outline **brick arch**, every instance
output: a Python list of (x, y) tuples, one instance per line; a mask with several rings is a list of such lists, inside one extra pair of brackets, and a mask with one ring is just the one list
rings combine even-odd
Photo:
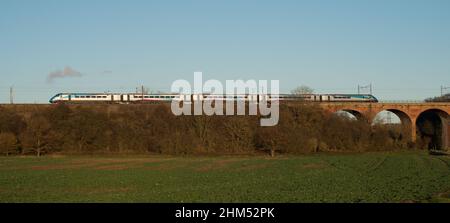
[(350, 107), (340, 106), (336, 106), (334, 107), (329, 107), (324, 109), (327, 110), (327, 111), (334, 114), (338, 112), (347, 112), (353, 115), (358, 120), (369, 120), (365, 113), (365, 111), (360, 109)]
[[(415, 125), (417, 130), (417, 134), (420, 139), (425, 140), (425, 145), (428, 149), (447, 150), (449, 146), (449, 113), (443, 109), (435, 108), (428, 108), (418, 113)], [(429, 132), (431, 127), (432, 133), (431, 135)], [(425, 127), (426, 123), (431, 126)]]
[(362, 112), (358, 111), (359, 110), (349, 109), (341, 109), (343, 110), (339, 110), (334, 113), (341, 111), (347, 112), (353, 115), (356, 119), (360, 121), (361, 120), (367, 120), (367, 119)]
[(375, 113), (373, 117), (374, 118), (380, 113), (384, 111), (388, 111), (394, 113), (400, 120), (403, 126), (404, 125), (412, 125), (413, 121), (413, 117), (410, 116), (407, 112), (402, 110), (403, 109), (393, 108), (385, 108), (387, 109), (379, 110), (375, 111)]
[(449, 111), (447, 111), (444, 109), (433, 107), (431, 108), (427, 108), (422, 110), (419, 114), (419, 115), (424, 113), (427, 112), (436, 112), (436, 114), (445, 118), (448, 118), (449, 114)]
[(413, 121), (413, 120), (408, 113), (399, 109), (387, 109), (387, 111), (391, 112), (398, 116), (403, 125), (412, 125)]
[(414, 118), (410, 116), (407, 112), (401, 109), (397, 108), (388, 108), (384, 109), (381, 110), (381, 109), (374, 111), (377, 113), (373, 116), (372, 121), (373, 122), (376, 116), (380, 113), (384, 111), (388, 111), (394, 113), (400, 120), (402, 125), (407, 128), (409, 132), (407, 136), (411, 141), (415, 141), (416, 137), (416, 133), (415, 122)]

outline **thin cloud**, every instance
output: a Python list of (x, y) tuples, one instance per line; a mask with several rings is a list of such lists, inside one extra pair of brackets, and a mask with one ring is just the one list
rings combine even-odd
[(49, 73), (49, 74), (47, 77), (47, 81), (48, 83), (52, 83), (54, 79), (60, 78), (73, 77), (82, 77), (83, 75), (83, 74), (76, 70), (68, 66), (67, 66), (62, 70), (57, 70)]
[(106, 70), (102, 71), (102, 74), (111, 74), (112, 72), (112, 70)]

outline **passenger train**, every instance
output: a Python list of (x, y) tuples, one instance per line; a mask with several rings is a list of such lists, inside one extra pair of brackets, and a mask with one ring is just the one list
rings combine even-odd
[(53, 104), (58, 103), (102, 103), (119, 104), (142, 103), (160, 102), (185, 101), (189, 102), (196, 101), (206, 101), (210, 100), (221, 101), (246, 101), (259, 102), (263, 100), (266, 101), (295, 101), (318, 102), (379, 102), (373, 95), (365, 94), (305, 94), (301, 95), (287, 94), (272, 95), (264, 94), (260, 95), (256, 94), (221, 95), (217, 94), (153, 94), (131, 93), (58, 93), (48, 101)]

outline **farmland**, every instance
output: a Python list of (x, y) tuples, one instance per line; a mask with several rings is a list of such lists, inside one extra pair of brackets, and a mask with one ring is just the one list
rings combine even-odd
[(424, 152), (409, 152), (382, 152), (351, 154), (321, 154), (298, 156), (279, 156), (272, 158), (261, 156), (205, 156), (201, 157), (187, 156), (82, 156), (12, 157), (0, 157), (0, 202), (450, 202), (450, 157), (431, 156)]

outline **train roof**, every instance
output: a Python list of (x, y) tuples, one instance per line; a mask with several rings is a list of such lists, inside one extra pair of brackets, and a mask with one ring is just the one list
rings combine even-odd
[[(142, 93), (135, 93), (137, 92), (131, 93), (122, 93), (102, 92), (87, 93), (71, 92), (63, 92), (61, 93), (57, 93), (56, 96), (59, 95), (65, 94), (78, 95), (142, 95)], [(375, 97), (371, 94), (341, 94), (337, 93), (329, 94), (295, 94), (279, 93), (278, 95), (304, 96), (321, 95), (329, 95), (333, 96), (337, 95), (348, 96), (370, 96)], [(178, 93), (144, 93), (144, 95), (181, 95)], [(228, 95), (226, 94), (219, 94), (203, 93), (203, 95)], [(235, 94), (238, 95), (257, 95), (256, 93), (254, 94)], [(271, 94), (269, 93), (268, 93), (266, 94)]]

